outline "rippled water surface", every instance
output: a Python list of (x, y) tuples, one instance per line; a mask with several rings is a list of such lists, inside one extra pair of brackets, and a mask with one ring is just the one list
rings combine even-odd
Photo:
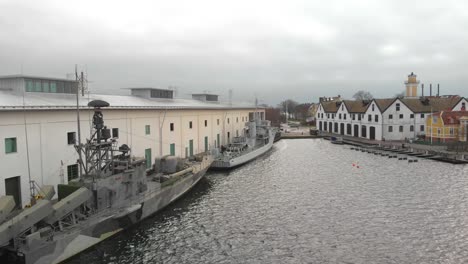
[(278, 141), (270, 153), (244, 166), (229, 172), (211, 172), (189, 193), (163, 211), (73, 259), (71, 263), (343, 263), (468, 263), (468, 167), (420, 159), (417, 164), (350, 150), (348, 146), (331, 145), (328, 141), (312, 139)]

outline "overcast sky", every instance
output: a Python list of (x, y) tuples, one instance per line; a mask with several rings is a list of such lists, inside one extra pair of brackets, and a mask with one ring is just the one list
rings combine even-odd
[(273, 104), (289, 97), (302, 103), (316, 101), (319, 96), (331, 96), (339, 94), (349, 98), (358, 90), (368, 90), (377, 97), (390, 97), (404, 90), (403, 81), (412, 70), (424, 84), (441, 83), (441, 93), (468, 95), (468, 1), (350, 1), (248, 0), (224, 1), (220, 0), (112, 1), (42, 1), (0, 0), (0, 75), (16, 74), (20, 73), (63, 78), (67, 72), (73, 72), (76, 64), (86, 67), (93, 92), (122, 93), (120, 88), (133, 86), (160, 87), (177, 86), (180, 95), (205, 91), (218, 93), (227, 99), (228, 90), (232, 88), (236, 100), (251, 100), (256, 95), (261, 102)]

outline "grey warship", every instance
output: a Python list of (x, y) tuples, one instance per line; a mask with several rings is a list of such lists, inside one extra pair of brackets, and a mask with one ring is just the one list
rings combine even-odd
[(222, 169), (231, 169), (242, 165), (264, 154), (272, 148), (274, 141), (274, 133), (270, 120), (263, 120), (258, 117), (258, 113), (255, 113), (255, 119), (246, 123), (247, 131), (244, 136), (234, 137), (231, 143), (226, 147), (222, 147), (221, 152), (215, 159), (210, 168), (221, 170)]
[(55, 191), (51, 185), (40, 189), (39, 199), (29, 208), (11, 212), (15, 204), (11, 196), (0, 197), (0, 259), (2, 263), (47, 264), (59, 263), (102, 241), (157, 212), (190, 190), (205, 174), (213, 160), (211, 153), (202, 153), (188, 159), (181, 159), (173, 156), (157, 157), (151, 170), (147, 170), (145, 160), (132, 157), (130, 147), (126, 145), (118, 146), (116, 140), (110, 138), (110, 131), (104, 125), (102, 108), (109, 106), (107, 102), (96, 100), (87, 105), (94, 108), (93, 123), (93, 134), (84, 144), (78, 143), (75, 148), (81, 156), (79, 162), (82, 175), (78, 181), (58, 186), (58, 201), (52, 201)]

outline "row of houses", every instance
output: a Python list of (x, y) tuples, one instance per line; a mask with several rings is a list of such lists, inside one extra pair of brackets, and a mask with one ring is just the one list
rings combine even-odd
[[(77, 96), (78, 82), (73, 80), (30, 76), (19, 75), (0, 77), (0, 151), (0, 167), (3, 171), (0, 175), (0, 195), (13, 195), (18, 205), (28, 204), (30, 182), (34, 181), (39, 185), (55, 185), (68, 182), (77, 178), (78, 174), (77, 154), (74, 148), (77, 138)], [(133, 156), (147, 159), (147, 166), (151, 166), (153, 160), (156, 156), (169, 155), (186, 157), (228, 144), (233, 137), (243, 135), (245, 131), (245, 125), (256, 113), (264, 120), (264, 109), (259, 108), (253, 103), (220, 102), (217, 95), (209, 94), (194, 94), (192, 99), (174, 98), (173, 91), (167, 89), (147, 88), (131, 88), (128, 95), (79, 94), (78, 101), (80, 107), (81, 141), (84, 142), (90, 135), (93, 110), (86, 105), (92, 100), (103, 100), (108, 102), (111, 106), (103, 109), (105, 123), (110, 130), (112, 138), (131, 147)]]
[(418, 82), (415, 75), (411, 72), (406, 83), (406, 96), (401, 98), (395, 98), (364, 100), (341, 100), (341, 98), (335, 98), (330, 100), (322, 97), (315, 115), (317, 121), (316, 125), (318, 130), (331, 133), (373, 140), (401, 140), (423, 138), (427, 135), (431, 134), (432, 128), (428, 126), (427, 120), (432, 114), (444, 111), (465, 111), (468, 103), (467, 99), (460, 96), (445, 96), (435, 95), (423, 96), (417, 97)]

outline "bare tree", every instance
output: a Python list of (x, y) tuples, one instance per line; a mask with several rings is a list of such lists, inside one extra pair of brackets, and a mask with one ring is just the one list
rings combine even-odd
[(353, 95), (353, 98), (356, 100), (372, 100), (373, 98), (372, 94), (370, 92), (361, 90), (357, 92)]
[(279, 107), (284, 114), (287, 115), (295, 114), (295, 109), (298, 104), (296, 101), (290, 99), (286, 99), (288, 100), (282, 101), (279, 105)]

